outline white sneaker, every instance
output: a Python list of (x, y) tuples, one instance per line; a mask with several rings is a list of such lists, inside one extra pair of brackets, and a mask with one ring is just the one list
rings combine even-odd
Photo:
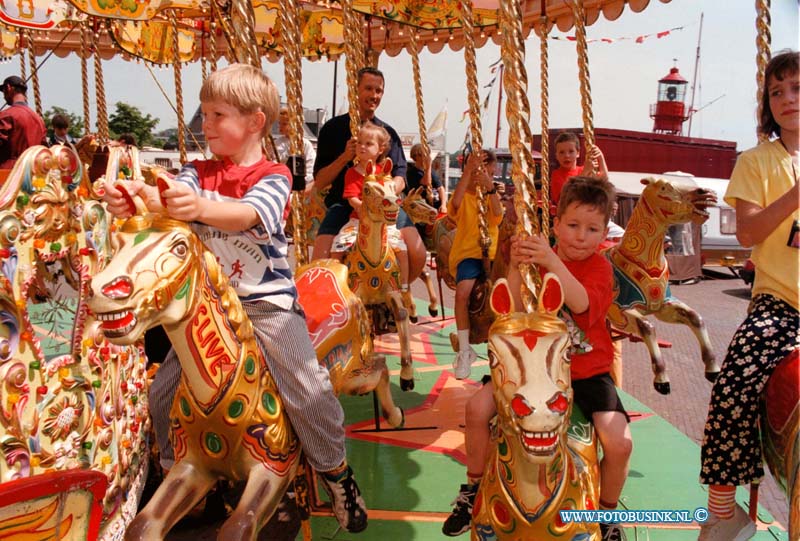
[(729, 519), (720, 519), (711, 512), (707, 521), (701, 525), (698, 541), (745, 541), (751, 539), (755, 534), (757, 529), (755, 524), (744, 510), (737, 505), (734, 510), (734, 516)]
[(471, 364), (476, 360), (477, 355), (473, 349), (471, 348), (464, 351), (459, 351), (453, 364), (453, 367), (456, 379), (462, 380), (470, 376)]

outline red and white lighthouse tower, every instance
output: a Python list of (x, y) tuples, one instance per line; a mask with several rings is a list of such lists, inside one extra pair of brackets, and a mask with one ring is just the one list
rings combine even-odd
[(650, 106), (650, 117), (654, 119), (653, 133), (659, 133), (682, 135), (682, 124), (689, 118), (685, 103), (684, 104), (688, 81), (681, 76), (677, 67), (672, 67), (668, 75), (659, 80), (657, 103)]

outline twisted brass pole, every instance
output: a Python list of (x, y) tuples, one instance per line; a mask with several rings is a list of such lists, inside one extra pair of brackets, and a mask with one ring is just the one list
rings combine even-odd
[(229, 42), (233, 44), (234, 54), (237, 62), (251, 65), (256, 67), (261, 68), (261, 63), (258, 51), (256, 35), (255, 34), (255, 18), (253, 6), (251, 0), (233, 0), (231, 7), (230, 21), (232, 32)]
[(549, 224), (550, 191), (549, 168), (549, 68), (547, 36), (548, 32), (548, 21), (546, 16), (542, 16), (540, 20), (539, 32), (540, 40), (540, 82), (541, 130), (541, 153), (542, 157), (540, 170), (541, 176), (541, 187), (540, 226), (543, 237), (549, 238), (550, 233)]
[(24, 47), (26, 47), (25, 30), (19, 27), (18, 32), (18, 41), (19, 45), (18, 48), (20, 60), (20, 76), (23, 81), (27, 80), (26, 71), (27, 71), (25, 50)]
[(417, 32), (411, 29), (410, 36), (410, 44), (412, 65), (413, 79), (415, 91), (417, 115), (420, 143), (426, 156), (430, 156), (430, 148), (428, 142), (427, 131), (425, 123), (425, 116), (421, 80), (418, 49)]
[[(765, 73), (766, 67), (771, 57), (771, 29), (770, 0), (756, 0), (756, 8), (757, 14), (756, 23), (757, 35), (756, 39), (757, 51), (756, 59), (757, 65), (757, 96), (761, 96), (766, 83), (765, 78)], [(757, 132), (759, 142), (765, 142), (769, 139), (768, 135), (761, 132), (757, 126)], [(762, 102), (759, 98), (758, 103), (758, 118), (760, 123), (762, 111)]]
[(583, 0), (574, 0), (573, 4), (579, 71), (580, 88), (583, 119), (583, 134), (587, 157), (588, 159), (589, 150), (595, 143), (593, 122), (592, 103), (589, 70), (588, 51), (585, 28), (585, 14)]
[(213, 18), (213, 13), (212, 15), (212, 19), (209, 25), (209, 48), (211, 52), (210, 59), (210, 71), (213, 72), (217, 70), (217, 56), (216, 33), (216, 24)]
[(362, 58), (358, 45), (361, 41), (360, 23), (358, 18), (352, 10), (352, 0), (343, 0), (341, 4), (343, 21), (346, 59), (345, 65), (346, 67), (350, 122), (351, 136), (356, 137), (361, 123), (360, 112), (358, 108), (358, 72), (361, 66), (360, 62)]
[(174, 77), (177, 119), (178, 130), (177, 139), (181, 165), (187, 161), (187, 153), (185, 135), (184, 113), (183, 102), (182, 77), (179, 46), (179, 37), (177, 20), (177, 13), (173, 10), (170, 17), (172, 36), (173, 69)]
[[(509, 122), (509, 147), (512, 158), (512, 177), (515, 187), (515, 208), (517, 216), (517, 232), (528, 236), (539, 232), (538, 217), (536, 211), (535, 166), (531, 151), (532, 136), (529, 125), (530, 107), (527, 96), (527, 75), (524, 62), (525, 52), (524, 39), (522, 35), (522, 12), (519, 0), (503, 0), (501, 4), (500, 17), (500, 27), (503, 33), (503, 40), (501, 46), (501, 55), (504, 67), (503, 82), (506, 89), (506, 116)], [(521, 294), (525, 311), (530, 312), (534, 310), (534, 301), (535, 293), (541, 281), (535, 265), (520, 265), (519, 269), (522, 277)]]
[[(461, 0), (461, 21), (464, 32), (464, 52), (467, 82), (468, 106), (470, 121), (470, 132), (472, 148), (472, 152), (480, 154), (482, 150), (482, 130), (478, 90), (477, 71), (474, 40), (473, 5), (471, 0)], [(483, 186), (479, 183), (475, 184), (478, 215), (479, 242), (481, 249), (484, 267), (488, 266), (488, 259), (491, 246), (491, 238), (488, 227), (488, 209), (487, 201), (488, 197), (484, 192)], [(485, 267), (486, 275), (489, 270)]]
[(99, 36), (93, 32), (94, 56), (95, 84), (95, 91), (97, 103), (97, 119), (98, 137), (102, 143), (108, 142), (109, 137), (107, 108), (105, 94), (102, 65), (99, 53), (99, 48), (98, 44)]
[(80, 28), (81, 52), (81, 78), (83, 105), (83, 115), (84, 135), (91, 133), (90, 114), (89, 86), (88, 65), (89, 45), (87, 37), (88, 30), (85, 22), (81, 24)]
[[(288, 134), (289, 144), (289, 154), (293, 156), (304, 157), (303, 130), (304, 117), (302, 100), (301, 39), (301, 33), (299, 23), (300, 10), (296, 0), (280, 0), (280, 17), (287, 99), (289, 118)], [(291, 209), (293, 221), (293, 235), (295, 246), (296, 264), (299, 266), (308, 263), (308, 248), (305, 236), (305, 219), (302, 206), (304, 190), (293, 190), (291, 196)], [(305, 164), (306, 169), (314, 164)]]
[(38, 74), (38, 70), (36, 64), (35, 46), (33, 37), (33, 33), (29, 31), (27, 36), (28, 56), (31, 72), (31, 78), (33, 89), (35, 109), (37, 113), (40, 117), (43, 116), (41, 96)]

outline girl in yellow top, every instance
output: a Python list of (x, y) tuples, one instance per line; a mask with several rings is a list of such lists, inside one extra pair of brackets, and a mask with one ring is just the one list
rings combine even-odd
[(488, 209), (487, 223), (491, 240), (489, 259), (493, 259), (497, 249), (499, 226), (503, 216), (503, 207), (497, 189), (492, 181), (496, 158), (492, 151), (484, 151), (470, 155), (467, 160), (463, 174), (448, 204), (448, 214), (456, 221), (456, 231), (449, 257), (449, 269), (456, 269), (456, 288), (454, 304), (459, 350), (453, 366), (457, 380), (469, 377), (471, 365), (477, 356), (469, 344), (469, 299), (475, 281), (483, 276), (483, 267), (480, 240), (476, 187), (479, 182), (488, 197)]
[(758, 423), (759, 397), (775, 367), (789, 352), (800, 346), (798, 331), (798, 291), (800, 287), (799, 260), (800, 192), (798, 188), (800, 145), (800, 74), (797, 52), (785, 52), (774, 57), (767, 66), (759, 130), (764, 134), (778, 138), (742, 153), (738, 158), (724, 200), (736, 209), (737, 238), (744, 247), (753, 246), (752, 258), (757, 268), (749, 314), (733, 337), (720, 373), (713, 387), (702, 447), (701, 483), (709, 485), (709, 520), (702, 526), (699, 541), (719, 540), (732, 541), (749, 539), (756, 531), (755, 525), (734, 501), (735, 487), (763, 478), (763, 472)]

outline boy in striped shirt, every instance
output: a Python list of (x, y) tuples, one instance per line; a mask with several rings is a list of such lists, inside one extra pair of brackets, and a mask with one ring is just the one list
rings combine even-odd
[[(349, 532), (359, 532), (367, 527), (366, 508), (345, 456), (344, 413), (332, 390), (327, 370), (320, 366), (308, 334), (304, 313), (297, 302), (297, 294), (287, 258), (287, 244), (281, 221), (290, 191), (290, 172), (285, 165), (268, 161), (262, 151), (262, 141), (279, 114), (279, 95), (273, 82), (260, 69), (242, 64), (234, 64), (212, 74), (201, 87), (200, 96), (204, 135), (216, 159), (195, 161), (185, 164), (170, 188), (162, 193), (168, 214), (173, 218), (190, 222), (193, 229), (210, 250), (217, 255), (253, 324), (259, 342), (293, 425), (311, 465), (321, 473), (338, 521)], [(169, 412), (181, 372), (174, 349), (168, 355), (158, 372), (150, 390), (151, 412), (164, 468), (171, 468), (174, 459), (169, 439)], [(161, 206), (157, 189), (138, 182), (130, 184), (129, 191), (141, 195), (150, 209)], [(129, 214), (128, 206), (116, 189), (107, 189), (105, 198), (110, 212), (117, 216)]]

